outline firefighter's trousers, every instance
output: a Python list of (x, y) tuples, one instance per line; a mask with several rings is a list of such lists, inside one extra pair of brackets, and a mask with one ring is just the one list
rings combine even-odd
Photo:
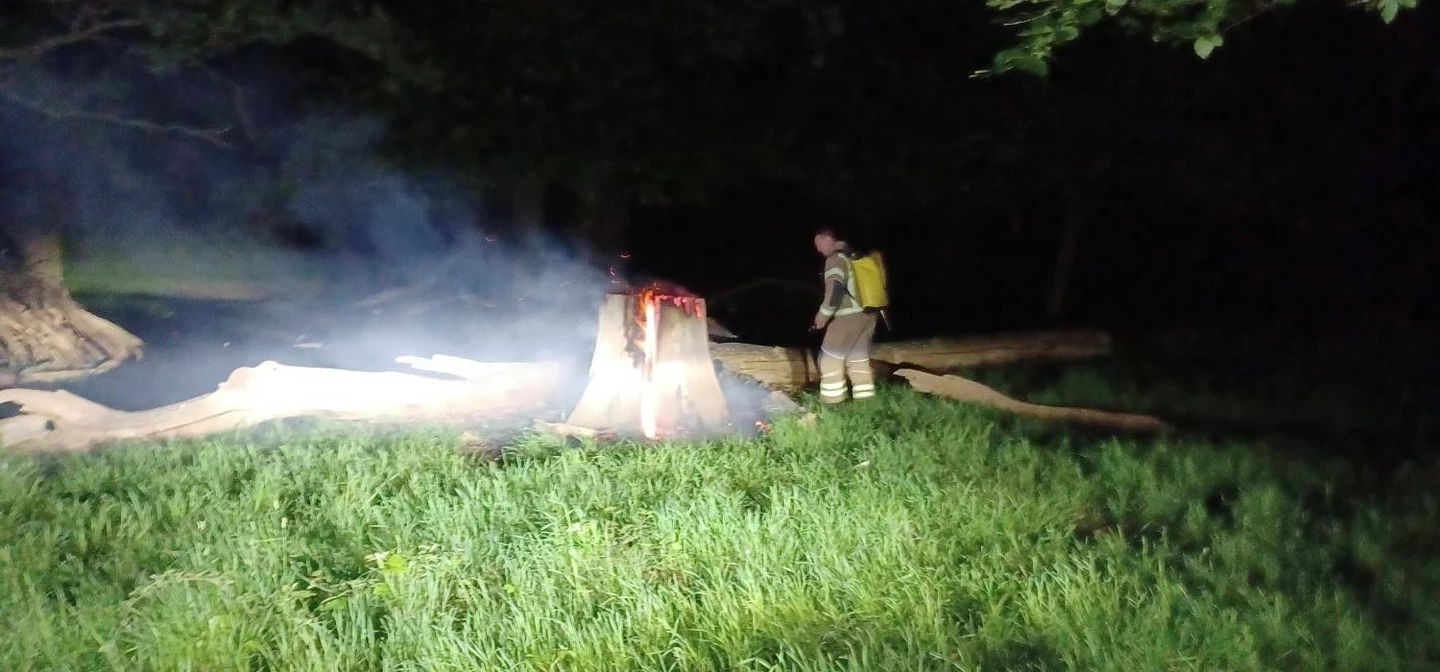
[(821, 401), (830, 404), (844, 402), (850, 394), (856, 400), (872, 398), (875, 394), (874, 378), (869, 359), (870, 347), (876, 331), (877, 317), (875, 313), (860, 313), (835, 317), (826, 328), (819, 358)]

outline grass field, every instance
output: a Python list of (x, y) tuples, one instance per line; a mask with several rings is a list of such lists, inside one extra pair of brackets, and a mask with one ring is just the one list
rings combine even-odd
[(252, 435), (165, 446), (136, 446), (59, 459), (0, 457), (0, 656), (8, 670), (1184, 670), (1422, 670), (1440, 662), (1440, 568), (1434, 462), (1414, 461), (1379, 474), (1349, 458), (1303, 455), (1243, 442), (1130, 440), (1046, 433), (993, 415), (891, 389), (873, 405), (824, 411), (817, 431), (781, 421), (767, 439), (575, 448), (537, 437), (519, 437), (505, 461), (484, 463), (457, 453), (453, 433), (364, 434), (352, 429), (270, 429)]

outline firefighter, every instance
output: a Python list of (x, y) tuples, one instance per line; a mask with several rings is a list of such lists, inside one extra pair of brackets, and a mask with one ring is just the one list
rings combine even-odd
[(870, 347), (876, 332), (877, 314), (866, 310), (860, 302), (852, 266), (853, 256), (848, 244), (837, 237), (832, 229), (823, 229), (814, 236), (815, 249), (826, 259), (823, 273), (824, 297), (813, 322), (813, 329), (824, 331), (819, 359), (821, 399), (825, 404), (838, 404), (852, 397), (857, 400), (873, 398), (875, 394), (874, 378), (869, 359)]

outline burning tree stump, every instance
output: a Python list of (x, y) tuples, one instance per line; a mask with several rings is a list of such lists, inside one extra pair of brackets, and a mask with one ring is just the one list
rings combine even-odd
[(588, 385), (566, 424), (574, 426), (611, 429), (623, 434), (639, 434), (649, 438), (684, 433), (692, 429), (717, 431), (728, 427), (728, 413), (725, 399), (709, 353), (708, 324), (704, 300), (696, 297), (664, 292), (653, 286), (633, 294), (607, 294), (600, 310), (597, 340), (589, 375)]

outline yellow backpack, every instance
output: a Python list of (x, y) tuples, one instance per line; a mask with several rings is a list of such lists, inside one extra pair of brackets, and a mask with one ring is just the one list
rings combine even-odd
[(878, 251), (874, 251), (867, 255), (851, 260), (851, 269), (857, 294), (854, 298), (866, 309), (883, 309), (888, 307), (888, 294), (886, 272), (882, 254)]

